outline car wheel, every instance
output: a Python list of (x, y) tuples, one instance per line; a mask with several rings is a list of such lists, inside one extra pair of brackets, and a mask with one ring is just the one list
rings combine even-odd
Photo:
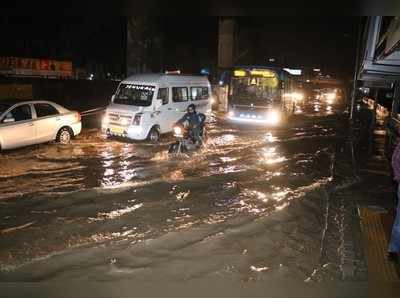
[(160, 138), (160, 133), (158, 128), (157, 127), (153, 127), (150, 131), (148, 135), (148, 140), (153, 143), (155, 143), (159, 142)]
[(61, 144), (69, 144), (71, 141), (73, 135), (70, 129), (65, 127), (61, 129), (60, 130), (57, 135), (56, 141)]

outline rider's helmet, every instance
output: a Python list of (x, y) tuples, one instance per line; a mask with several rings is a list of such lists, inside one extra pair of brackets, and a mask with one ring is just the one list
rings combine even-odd
[(194, 104), (190, 104), (187, 108), (187, 112), (190, 113), (196, 113), (196, 108)]

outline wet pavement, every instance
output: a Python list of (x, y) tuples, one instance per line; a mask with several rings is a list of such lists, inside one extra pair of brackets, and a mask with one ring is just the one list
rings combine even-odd
[(343, 274), (341, 250), (344, 233), (341, 220), (344, 203), (331, 196), (332, 191), (357, 182), (347, 141), (347, 115), (341, 102), (332, 105), (310, 102), (300, 107), (277, 128), (265, 128), (233, 125), (214, 115), (208, 127), (208, 140), (205, 148), (186, 157), (170, 157), (166, 152), (173, 138), (167, 135), (159, 145), (104, 139), (97, 129), (86, 130), (69, 145), (46, 144), (3, 153), (0, 158), (0, 281), (106, 280), (179, 281), (202, 277), (246, 281), (286, 277), (304, 281), (342, 280)]

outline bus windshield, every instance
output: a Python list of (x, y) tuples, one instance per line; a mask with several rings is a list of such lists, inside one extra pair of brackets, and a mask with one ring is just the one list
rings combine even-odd
[(132, 84), (121, 84), (116, 95), (114, 99), (114, 103), (119, 104), (138, 106), (149, 106), (151, 105), (155, 89), (155, 86), (138, 85)]
[(262, 106), (268, 105), (274, 101), (278, 98), (280, 94), (279, 81), (276, 77), (268, 77), (246, 76), (241, 77), (234, 77), (232, 81), (232, 89), (231, 93), (232, 97), (232, 102), (236, 104), (250, 105), (251, 104)]

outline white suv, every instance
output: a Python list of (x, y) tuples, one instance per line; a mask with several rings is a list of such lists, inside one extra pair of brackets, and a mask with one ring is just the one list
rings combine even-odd
[(33, 101), (11, 100), (0, 100), (0, 150), (5, 149), (11, 149), (55, 140), (61, 143), (65, 144), (70, 142), (71, 138), (77, 135), (81, 132), (81, 117), (79, 113), (75, 111), (71, 111), (55, 103), (47, 101)]
[(147, 139), (153, 142), (157, 142), (162, 134), (171, 132), (175, 123), (186, 113), (187, 107), (191, 104), (195, 104), (197, 111), (204, 114), (208, 114), (211, 110), (211, 85), (205, 76), (176, 75), (164, 74), (138, 74), (130, 77), (121, 82), (106, 111), (106, 115), (102, 122), (102, 131), (110, 136), (117, 136), (124, 137), (135, 140), (142, 140)]

